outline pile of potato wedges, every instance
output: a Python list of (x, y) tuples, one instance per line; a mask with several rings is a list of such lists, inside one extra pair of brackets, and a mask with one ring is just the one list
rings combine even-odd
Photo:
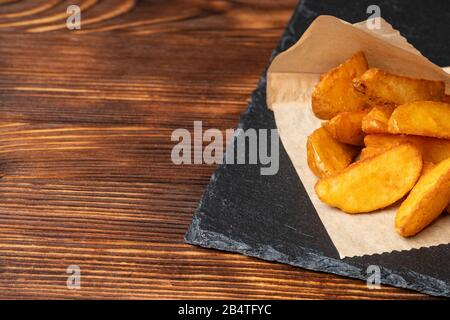
[(402, 236), (407, 237), (416, 235), (443, 214), (450, 213), (450, 98), (445, 93), (445, 82), (439, 81), (416, 79), (394, 74), (375, 68), (369, 68), (364, 52), (358, 52), (340, 65), (324, 74), (315, 88), (312, 97), (312, 108), (315, 115), (325, 122), (308, 137), (307, 146), (307, 159), (309, 167), (319, 179), (315, 186), (315, 190), (320, 200), (347, 213), (353, 214), (373, 212), (394, 205), (399, 205), (395, 220), (395, 230)]

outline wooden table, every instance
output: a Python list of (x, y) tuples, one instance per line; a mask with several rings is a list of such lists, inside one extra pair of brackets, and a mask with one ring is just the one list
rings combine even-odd
[[(171, 132), (178, 128), (192, 129), (194, 120), (202, 120), (204, 128), (228, 129), (235, 126), (296, 4), (296, 0), (210, 1), (206, 0), (140, 1), (127, 0), (41, 1), (0, 0), (0, 7), (0, 229), (0, 298), (136, 298), (153, 299), (232, 298), (249, 299), (284, 298), (427, 298), (420, 294), (388, 287), (369, 291), (363, 282), (226, 253), (194, 247), (184, 243), (183, 237), (214, 166), (206, 165), (175, 166), (171, 161)], [(70, 32), (65, 26), (66, 9), (69, 3), (81, 6), (82, 29)], [(78, 265), (81, 270), (81, 288), (69, 290), (66, 286), (68, 265)]]

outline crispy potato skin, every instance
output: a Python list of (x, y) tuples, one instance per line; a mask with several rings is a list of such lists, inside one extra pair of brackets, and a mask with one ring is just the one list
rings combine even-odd
[(341, 171), (347, 167), (352, 161), (358, 152), (354, 147), (341, 143), (334, 139), (331, 135), (325, 128), (321, 127), (313, 132), (308, 138), (307, 143), (307, 158), (308, 164), (313, 173), (318, 177), (324, 177)]
[(450, 95), (449, 94), (445, 94), (444, 99), (443, 97), (443, 102), (448, 103), (450, 103)]
[(445, 82), (420, 79), (416, 79), (395, 75), (376, 68), (371, 68), (364, 73), (361, 77), (354, 79), (353, 84), (356, 90), (366, 95), (369, 100), (376, 103), (385, 104), (393, 103), (398, 105), (423, 100), (442, 101), (445, 93)]
[(359, 161), (376, 156), (388, 150), (390, 148), (382, 148), (370, 147), (366, 147), (364, 148), (363, 148), (359, 157)]
[(419, 180), (406, 199), (401, 205), (397, 213), (395, 221), (395, 228), (398, 233), (405, 237), (414, 236), (435, 220), (444, 210), (448, 205), (450, 198), (450, 159), (447, 159), (426, 172)]
[(369, 156), (374, 154), (378, 151), (385, 150), (401, 143), (409, 142), (414, 144), (421, 152), (424, 161), (435, 163), (438, 163), (450, 157), (450, 140), (429, 137), (425, 137), (410, 135), (377, 134), (372, 135), (367, 135), (364, 140), (366, 147), (362, 150), (361, 158)]
[(436, 167), (436, 164), (429, 162), (424, 161), (423, 164), (422, 172), (421, 173), (421, 177), (426, 174), (434, 168)]
[(399, 134), (397, 133), (425, 136), (448, 139), (450, 139), (450, 104), (441, 102), (427, 101), (417, 101), (419, 102), (408, 103), (397, 107), (390, 118), (388, 126), (388, 130), (390, 133)]
[(388, 124), (390, 117), (394, 111), (396, 107), (395, 105), (384, 105), (382, 106), (377, 106), (373, 107), (370, 111), (362, 120), (361, 126), (363, 132), (369, 134), (373, 134), (388, 133)]
[(353, 88), (352, 81), (355, 77), (361, 76), (368, 68), (367, 62), (363, 52), (358, 52), (342, 64), (323, 75), (320, 81), (316, 86), (312, 95), (312, 107), (313, 111), (318, 118), (325, 120), (329, 120), (341, 112), (361, 110), (365, 107), (365, 100), (364, 96), (360, 94)]
[(348, 112), (344, 112), (339, 114), (334, 117), (328, 122), (324, 124), (324, 128), (337, 140), (343, 143), (360, 146), (363, 145), (364, 135), (362, 128), (362, 121), (369, 111), (370, 110), (362, 110), (360, 111)]
[(329, 205), (339, 208), (348, 213), (362, 213), (374, 211), (388, 206), (396, 202), (412, 189), (421, 173), (423, 164), (421, 155), (419, 151), (413, 144), (407, 143), (394, 147), (385, 152), (373, 157), (354, 163), (340, 173), (319, 180), (315, 186), (315, 190), (320, 200)]
[[(392, 148), (392, 146), (390, 147), (384, 147), (386, 148), (380, 147), (367, 147), (363, 148), (360, 155), (359, 160), (364, 160), (378, 155), (382, 153), (387, 151), (388, 149)], [(423, 167), (422, 174), (426, 171), (432, 168), (435, 164), (432, 162), (427, 161), (423, 158)], [(406, 142), (408, 141), (403, 141)]]

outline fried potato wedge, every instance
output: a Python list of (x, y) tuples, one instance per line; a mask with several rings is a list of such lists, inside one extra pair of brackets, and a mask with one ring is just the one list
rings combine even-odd
[(395, 228), (398, 233), (405, 237), (414, 236), (430, 224), (442, 213), (449, 203), (450, 199), (450, 158), (438, 164), (423, 175), (421, 177), (406, 199), (401, 205), (397, 213), (395, 220)]
[(359, 158), (360, 161), (369, 158), (373, 157), (388, 150), (390, 148), (382, 148), (370, 147), (366, 147), (362, 149)]
[(317, 117), (324, 120), (328, 120), (340, 113), (346, 111), (354, 111), (363, 109), (365, 105), (365, 100), (364, 96), (360, 94), (353, 88), (352, 81), (355, 77), (361, 76), (368, 68), (367, 62), (363, 52), (359, 52), (337, 67), (322, 75), (320, 82), (316, 86), (312, 95), (312, 110)]
[(402, 144), (374, 157), (354, 163), (340, 173), (319, 180), (315, 186), (315, 190), (319, 198), (325, 203), (331, 206), (339, 208), (348, 213), (362, 213), (369, 212), (386, 207), (394, 203), (400, 199), (412, 189), (420, 175), (423, 164), (421, 155), (418, 149), (411, 143)]
[(324, 124), (324, 127), (332, 136), (334, 138), (340, 142), (353, 145), (363, 145), (364, 134), (362, 130), (362, 121), (369, 111), (370, 110), (360, 110), (362, 111), (344, 112), (339, 114), (334, 117), (328, 122)]
[[(391, 146), (389, 147), (384, 147), (386, 148), (378, 147), (380, 148), (374, 147), (366, 147), (362, 149), (359, 158), (359, 160), (364, 160), (378, 155), (382, 153), (387, 151), (389, 149), (393, 147)], [(431, 167), (434, 166), (434, 162), (425, 161), (427, 160), (423, 159), (423, 172), (427, 170)]]
[(419, 179), (429, 172), (436, 167), (436, 164), (429, 162), (423, 161), (423, 166), (420, 178)]
[(388, 124), (390, 117), (395, 110), (396, 106), (392, 105), (384, 105), (382, 106), (376, 106), (371, 109), (368, 113), (362, 120), (361, 126), (364, 133), (372, 134), (383, 133), (388, 133)]
[(445, 82), (420, 79), (416, 79), (395, 75), (376, 68), (371, 68), (364, 73), (361, 77), (355, 79), (353, 83), (356, 90), (366, 95), (369, 100), (376, 103), (385, 104), (393, 103), (398, 105), (423, 100), (442, 101), (445, 93)]
[(420, 150), (424, 161), (435, 163), (438, 163), (450, 157), (450, 140), (429, 137), (425, 137), (410, 135), (377, 134), (372, 135), (368, 135), (363, 139), (366, 146), (362, 151), (360, 158), (365, 158), (374, 154), (378, 151), (388, 149), (396, 145), (407, 142), (412, 143)]
[(321, 127), (313, 132), (307, 139), (307, 161), (310, 168), (317, 177), (324, 177), (341, 171), (350, 165), (357, 153), (357, 149), (355, 147), (341, 143), (334, 139), (331, 135), (325, 128)]
[(427, 101), (420, 101), (402, 105), (396, 108), (392, 114), (388, 126), (388, 132), (397, 134), (400, 133), (441, 138), (450, 139), (450, 104), (441, 102)]

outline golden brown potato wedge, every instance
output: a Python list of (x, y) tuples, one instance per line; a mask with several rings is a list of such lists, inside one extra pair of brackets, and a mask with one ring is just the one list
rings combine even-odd
[(450, 139), (450, 104), (441, 102), (427, 101), (419, 101), (402, 105), (396, 108), (389, 119), (388, 132), (397, 134), (400, 133), (441, 138)]
[[(436, 166), (436, 164), (429, 162), (425, 162), (424, 160), (422, 172), (421, 175), (421, 177), (427, 173)], [(446, 213), (450, 213), (450, 198), (449, 200), (449, 204), (445, 210)]]
[(383, 133), (388, 133), (388, 125), (389, 119), (396, 107), (393, 105), (385, 105), (381, 106), (377, 106), (373, 107), (367, 115), (363, 118), (361, 126), (364, 133), (372, 134)]
[(433, 168), (437, 165), (431, 162), (423, 161), (423, 169), (422, 167), (421, 177), (433, 169)]
[(371, 68), (364, 73), (361, 77), (355, 79), (353, 83), (356, 90), (366, 95), (369, 100), (379, 104), (392, 103), (399, 105), (422, 100), (442, 101), (445, 93), (445, 82), (420, 79), (416, 79), (395, 75), (376, 68)]
[(308, 164), (313, 173), (318, 177), (322, 177), (339, 172), (346, 168), (353, 160), (357, 153), (357, 148), (341, 143), (334, 139), (331, 135), (325, 128), (321, 127), (313, 132), (308, 138), (307, 143), (307, 158)]
[(363, 52), (358, 52), (342, 64), (323, 75), (320, 81), (316, 86), (312, 95), (312, 109), (316, 116), (321, 119), (328, 120), (340, 113), (346, 111), (354, 111), (363, 109), (365, 105), (365, 98), (354, 89), (352, 83), (353, 79), (362, 75), (368, 68), (366, 59)]
[(412, 189), (420, 175), (423, 164), (421, 155), (419, 151), (413, 144), (406, 143), (394, 147), (385, 152), (371, 158), (354, 163), (340, 173), (319, 180), (315, 187), (315, 190), (319, 198), (326, 204), (339, 208), (348, 213), (360, 213), (369, 212), (386, 207), (394, 203), (400, 199)]
[(425, 137), (410, 135), (377, 134), (373, 135), (367, 135), (364, 140), (366, 147), (362, 150), (361, 159), (363, 155), (366, 157), (374, 154), (378, 150), (385, 150), (401, 143), (409, 142), (412, 143), (421, 151), (424, 161), (435, 163), (438, 163), (450, 157), (450, 140), (429, 137)]
[(364, 134), (362, 131), (362, 120), (367, 114), (370, 110), (360, 110), (362, 111), (344, 112), (339, 114), (334, 117), (328, 122), (324, 124), (325, 129), (337, 140), (343, 143), (355, 145), (363, 145)]
[(381, 148), (371, 147), (366, 147), (364, 148), (363, 148), (359, 157), (359, 160), (364, 160), (368, 158), (370, 158), (386, 151), (392, 147)]
[(450, 200), (450, 158), (443, 161), (427, 172), (421, 177), (406, 199), (401, 205), (396, 215), (395, 224), (396, 231), (402, 236), (407, 237), (415, 235), (422, 230), (437, 218), (444, 210), (447, 206)]

